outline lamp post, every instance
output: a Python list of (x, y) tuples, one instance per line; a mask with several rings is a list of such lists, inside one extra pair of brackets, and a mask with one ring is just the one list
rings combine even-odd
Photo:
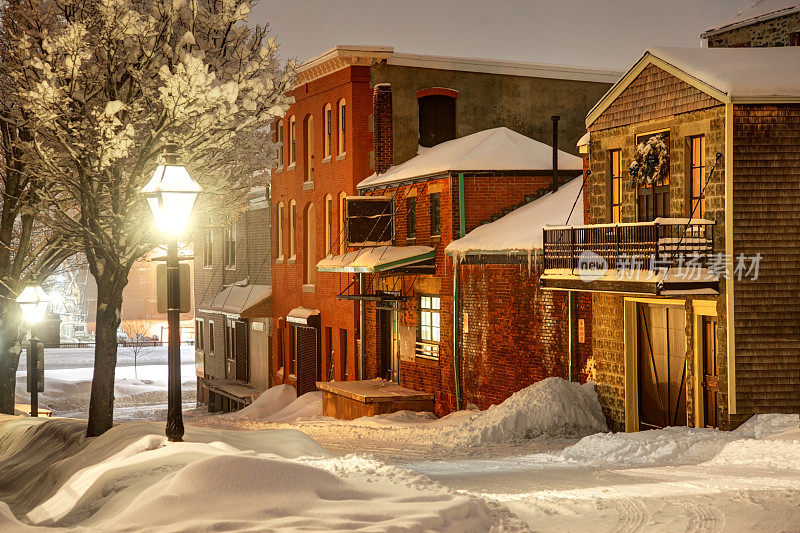
[(186, 229), (200, 187), (191, 177), (185, 167), (179, 164), (177, 158), (177, 147), (173, 144), (168, 144), (165, 148), (165, 163), (158, 166), (149, 182), (142, 190), (147, 198), (156, 225), (167, 237), (166, 280), (168, 332), (168, 408), (166, 430), (166, 435), (170, 441), (181, 442), (184, 432), (181, 405), (180, 350), (180, 286), (177, 238)]
[(47, 309), (49, 301), (48, 296), (41, 286), (27, 286), (19, 295), (16, 300), (20, 307), (25, 322), (28, 326), (31, 336), (26, 352), (27, 366), (27, 388), (31, 395), (31, 404), (30, 417), (38, 417), (38, 394), (43, 386), (43, 348), (32, 328), (43, 319)]

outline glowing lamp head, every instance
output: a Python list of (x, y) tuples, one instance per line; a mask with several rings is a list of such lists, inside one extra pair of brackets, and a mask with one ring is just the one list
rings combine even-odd
[(38, 286), (29, 286), (25, 288), (16, 300), (20, 307), (25, 321), (30, 324), (42, 322), (49, 303), (49, 297), (42, 287)]
[(146, 196), (157, 226), (159, 230), (168, 235), (178, 235), (184, 232), (188, 224), (197, 195), (201, 189), (198, 183), (193, 180), (184, 166), (177, 164), (173, 155), (167, 158), (167, 163), (158, 166), (149, 182), (141, 191)]

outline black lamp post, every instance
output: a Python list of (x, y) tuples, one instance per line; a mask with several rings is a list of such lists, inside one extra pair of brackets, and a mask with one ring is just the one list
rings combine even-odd
[(27, 366), (27, 388), (31, 395), (31, 405), (30, 416), (38, 418), (38, 394), (43, 387), (43, 348), (33, 329), (35, 325), (41, 322), (47, 309), (49, 298), (41, 286), (35, 285), (26, 287), (19, 295), (16, 300), (20, 307), (25, 322), (29, 328), (31, 336), (26, 352)]
[(185, 231), (200, 187), (191, 177), (185, 167), (178, 163), (176, 145), (168, 144), (165, 150), (165, 163), (158, 166), (149, 182), (141, 191), (146, 195), (157, 226), (167, 237), (166, 280), (168, 333), (168, 409), (166, 429), (166, 435), (170, 441), (181, 442), (184, 434), (181, 404), (180, 347), (180, 284), (177, 246), (178, 236)]

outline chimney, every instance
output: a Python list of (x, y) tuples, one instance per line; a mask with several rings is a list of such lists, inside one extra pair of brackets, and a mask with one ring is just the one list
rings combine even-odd
[(557, 115), (551, 116), (552, 124), (552, 133), (553, 137), (552, 144), (552, 173), (553, 173), (551, 189), (554, 193), (558, 188), (558, 123), (561, 117)]
[(391, 167), (393, 163), (393, 141), (392, 118), (392, 89), (390, 84), (386, 83), (382, 83), (374, 86), (373, 97), (373, 115), (374, 169), (378, 175), (383, 173)]

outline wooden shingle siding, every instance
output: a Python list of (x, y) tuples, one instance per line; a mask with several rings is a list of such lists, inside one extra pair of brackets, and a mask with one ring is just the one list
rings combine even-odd
[(763, 412), (797, 412), (800, 408), (800, 277), (800, 105), (735, 105), (734, 110), (734, 255), (762, 255), (758, 281), (745, 280), (735, 283), (736, 372), (738, 412), (742, 415)]
[(653, 65), (648, 65), (591, 126), (590, 131), (598, 130), (651, 120), (719, 105), (720, 102), (669, 73)]

